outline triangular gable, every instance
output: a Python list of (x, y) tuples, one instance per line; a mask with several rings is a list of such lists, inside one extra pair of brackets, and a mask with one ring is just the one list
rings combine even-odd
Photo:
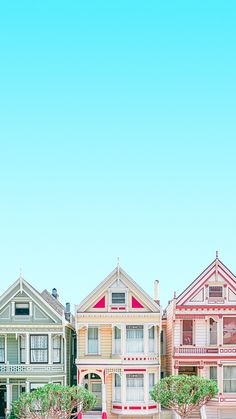
[(134, 309), (138, 309), (142, 308), (143, 310), (144, 306), (142, 303), (140, 303), (138, 299), (136, 299), (133, 295), (131, 298), (132, 304), (132, 308)]
[(0, 297), (0, 313), (5, 310), (5, 308), (9, 305), (12, 300), (18, 301), (26, 298), (28, 302), (29, 300), (32, 301), (33, 305), (38, 307), (40, 311), (44, 313), (45, 317), (51, 319), (51, 321), (57, 323), (62, 321), (62, 317), (44, 300), (40, 293), (25, 280), (20, 276)]
[(216, 286), (219, 285), (230, 286), (231, 290), (236, 293), (236, 278), (232, 272), (217, 258), (187, 287), (177, 298), (177, 305), (191, 305), (191, 303), (196, 303), (198, 302), (197, 298), (201, 298), (201, 294), (204, 289), (208, 284)]
[[(109, 291), (120, 292), (125, 292), (127, 296), (129, 294), (129, 302), (132, 301), (131, 296), (133, 296), (140, 305), (140, 307), (135, 307), (132, 309), (139, 308), (143, 308), (143, 311), (159, 312), (160, 308), (158, 304), (130, 277), (121, 267), (117, 267), (87, 296), (77, 308), (77, 312), (81, 312), (92, 311), (99, 309), (104, 312), (108, 310), (108, 306), (111, 307), (109, 296)], [(123, 310), (126, 308), (122, 305), (118, 309)], [(131, 308), (132, 303), (129, 303)], [(104, 305), (104, 300), (105, 302), (105, 308)], [(99, 306), (103, 306), (101, 308)]]

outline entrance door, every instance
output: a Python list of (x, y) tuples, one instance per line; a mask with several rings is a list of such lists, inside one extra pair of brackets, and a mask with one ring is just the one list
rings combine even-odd
[(0, 389), (0, 419), (4, 419), (5, 417), (6, 401), (5, 403), (6, 395), (6, 388), (5, 386), (1, 386)]
[(179, 369), (179, 375), (183, 374), (188, 375), (197, 375), (197, 367), (195, 366), (180, 366)]
[(96, 398), (96, 404), (93, 410), (99, 411), (102, 410), (102, 383), (97, 381), (91, 381), (91, 391), (94, 395)]

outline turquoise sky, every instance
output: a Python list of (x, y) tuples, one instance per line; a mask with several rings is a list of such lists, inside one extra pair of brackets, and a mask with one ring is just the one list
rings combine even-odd
[(0, 5), (0, 251), (1, 258), (0, 292), (4, 291), (18, 276), (22, 265), (24, 277), (39, 290), (56, 287), (64, 302), (79, 303), (115, 266), (118, 255), (122, 267), (152, 295), (153, 280), (159, 279), (163, 306), (175, 291), (179, 292), (213, 260), (217, 249), (223, 262), (236, 273), (236, 197), (236, 125), (236, 2), (227, 0), (146, 1), (121, 0), (13, 1), (1, 0)]

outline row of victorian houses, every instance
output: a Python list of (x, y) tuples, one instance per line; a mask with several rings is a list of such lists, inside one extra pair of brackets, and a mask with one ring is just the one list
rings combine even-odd
[(95, 409), (92, 415), (104, 419), (145, 419), (160, 419), (160, 406), (150, 399), (150, 391), (160, 378), (172, 374), (192, 374), (217, 380), (219, 391), (218, 396), (199, 412), (199, 419), (236, 419), (236, 276), (219, 260), (217, 254), (215, 259), (178, 297), (176, 294), (162, 313), (158, 295), (158, 281), (154, 285), (154, 298), (152, 298), (118, 265), (110, 275), (76, 307), (74, 315), (71, 314), (70, 305), (63, 306), (60, 302), (55, 287), (50, 294), (46, 289), (41, 293), (21, 277), (0, 297), (0, 419), (7, 417), (11, 409), (11, 403), (24, 392), (29, 392), (47, 383), (76, 384), (84, 386), (95, 394), (97, 400)]

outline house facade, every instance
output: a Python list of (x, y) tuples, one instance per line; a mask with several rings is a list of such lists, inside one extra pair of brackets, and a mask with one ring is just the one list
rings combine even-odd
[(78, 374), (78, 384), (90, 389), (96, 395), (97, 401), (95, 409), (103, 419), (120, 418), (149, 418), (156, 419), (160, 417), (160, 407), (150, 399), (150, 390), (159, 381), (160, 373), (160, 338), (161, 318), (157, 292), (158, 284), (155, 284), (156, 293), (154, 299), (148, 296), (126, 272), (118, 266), (76, 309), (77, 355), (76, 361)]
[(0, 297), (0, 419), (4, 418), (10, 412), (12, 401), (16, 400), (22, 392), (29, 392), (38, 387), (50, 383), (73, 384), (73, 351), (74, 331), (68, 304), (66, 314), (64, 308), (58, 300), (57, 292), (54, 288), (52, 296), (47, 290), (40, 293), (21, 277)]
[(165, 374), (192, 374), (216, 380), (219, 390), (217, 397), (207, 404), (206, 408), (201, 409), (202, 418), (216, 419), (225, 418), (230, 419), (236, 418), (236, 277), (219, 259), (217, 254), (215, 259), (179, 296), (175, 296), (168, 306), (164, 316), (166, 324), (164, 331), (166, 335), (166, 349)]

